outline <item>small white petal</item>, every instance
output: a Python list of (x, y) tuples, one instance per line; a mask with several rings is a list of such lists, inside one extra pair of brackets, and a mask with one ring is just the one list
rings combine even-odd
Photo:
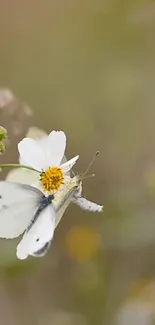
[(8, 174), (6, 178), (6, 180), (12, 182), (16, 182), (31, 185), (32, 183), (36, 183), (38, 179), (38, 173), (34, 171), (23, 169), (25, 168), (18, 168), (16, 169), (12, 169)]
[(76, 156), (65, 163), (61, 165), (61, 167), (64, 173), (68, 172), (70, 169), (71, 171), (71, 169), (75, 164), (79, 157), (79, 155)]
[(26, 165), (30, 166), (35, 169), (40, 171), (43, 170), (44, 170), (49, 167), (48, 164), (45, 153), (37, 141), (34, 140), (29, 138), (24, 138), (23, 140), (19, 142), (18, 147), (19, 153)]
[[(60, 165), (65, 164), (63, 163), (67, 162), (67, 159), (65, 155), (64, 155), (61, 161)], [(65, 176), (71, 177), (69, 176), (71, 176), (71, 172), (69, 171), (68, 171)]]
[[(36, 142), (37, 140), (37, 142), (42, 149), (42, 156), (44, 152), (44, 155), (46, 155), (46, 161), (47, 159), (47, 155), (45, 151), (45, 148), (47, 144), (48, 138), (48, 136), (44, 136), (43, 138), (35, 140)], [(25, 158), (24, 160), (23, 156), (19, 156), (19, 163), (23, 165), (26, 165)], [(47, 166), (49, 167), (48, 163)]]
[(61, 161), (61, 165), (66, 162), (67, 162), (67, 159), (65, 155), (64, 155)]
[[(30, 138), (36, 140), (37, 140), (37, 141), (44, 149), (44, 142), (46, 138), (47, 140), (48, 136), (43, 130), (42, 130), (34, 126), (33, 126), (29, 128), (27, 134), (26, 133), (26, 138)], [(26, 163), (22, 156), (19, 156), (19, 163), (23, 165), (26, 165)]]
[(66, 136), (64, 132), (62, 131), (53, 131), (49, 134), (46, 144), (44, 141), (44, 148), (46, 151), (46, 155), (49, 167), (50, 166), (59, 166), (64, 155), (66, 147)]
[(25, 159), (24, 160), (23, 156), (19, 155), (19, 163), (22, 165), (27, 165)]

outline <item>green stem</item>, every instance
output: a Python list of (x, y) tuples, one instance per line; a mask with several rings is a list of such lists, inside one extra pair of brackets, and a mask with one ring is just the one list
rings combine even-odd
[(6, 167), (10, 168), (8, 167), (13, 168), (23, 168), (33, 171), (40, 173), (41, 172), (31, 167), (25, 165), (15, 164), (0, 164), (0, 168), (4, 168)]

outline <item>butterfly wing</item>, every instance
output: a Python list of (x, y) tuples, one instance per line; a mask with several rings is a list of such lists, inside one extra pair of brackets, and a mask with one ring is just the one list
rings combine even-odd
[(55, 226), (56, 228), (61, 219), (65, 211), (71, 202), (74, 195), (79, 185), (79, 179), (76, 177), (72, 178), (74, 179), (70, 179), (70, 181), (62, 187), (62, 189), (57, 192), (53, 201), (53, 203), (56, 213), (56, 217)]
[(103, 206), (97, 204), (86, 199), (87, 198), (82, 197), (82, 181), (79, 185), (72, 198), (72, 202), (79, 206), (81, 209), (86, 210), (92, 212), (102, 212), (103, 210)]
[(17, 237), (24, 232), (34, 215), (38, 207), (40, 201), (43, 195), (42, 192), (32, 186), (15, 183), (0, 181), (0, 238), (13, 238)]
[(45, 255), (51, 243), (54, 234), (55, 224), (55, 219), (56, 217), (55, 212), (52, 206), (52, 204), (50, 204), (50, 205), (43, 209), (41, 213), (39, 215), (35, 222), (32, 222), (31, 225), (26, 231), (22, 239), (18, 245), (17, 248), (17, 257), (20, 259), (26, 259), (29, 255), (38, 257), (43, 256)]
[(72, 202), (79, 206), (81, 209), (90, 211), (91, 212), (102, 212), (103, 210), (103, 206), (97, 204), (88, 200), (85, 198), (81, 196), (81, 198), (79, 195), (79, 197), (74, 196), (72, 199)]

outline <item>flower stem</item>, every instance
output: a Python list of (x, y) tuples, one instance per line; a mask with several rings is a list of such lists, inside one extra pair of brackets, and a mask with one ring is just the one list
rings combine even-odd
[(40, 173), (41, 172), (31, 167), (25, 165), (17, 164), (0, 164), (0, 169), (3, 168), (7, 167), (10, 168), (23, 168), (33, 171)]

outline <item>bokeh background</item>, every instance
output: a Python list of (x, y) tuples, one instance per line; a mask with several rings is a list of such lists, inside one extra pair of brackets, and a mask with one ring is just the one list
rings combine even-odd
[[(13, 325), (146, 325), (155, 325), (155, 37), (155, 1), (146, 0), (128, 0), (124, 2), (117, 0), (70, 0), (44, 1), (0, 0), (0, 87), (9, 89), (17, 96), (12, 108), (2, 100), (0, 115), (0, 124), (7, 128), (10, 136), (6, 154), (0, 157), (1, 162), (14, 162), (18, 157), (16, 147), (17, 143), (27, 132), (30, 126), (34, 125), (47, 132), (59, 128), (66, 132), (68, 141), (67, 148), (67, 158), (79, 154), (80, 159), (75, 169), (76, 173), (84, 171), (97, 149), (101, 151), (92, 168), (92, 172), (96, 174), (96, 178), (85, 180), (83, 186), (84, 196), (100, 204), (104, 204), (104, 212), (100, 214), (87, 213), (72, 204), (67, 210), (56, 231), (52, 247), (43, 259), (30, 258), (25, 261), (17, 261), (15, 253), (17, 241), (0, 240), (0, 315), (2, 324)], [(24, 104), (20, 105), (17, 98)], [(1, 178), (7, 176), (1, 173)]]

